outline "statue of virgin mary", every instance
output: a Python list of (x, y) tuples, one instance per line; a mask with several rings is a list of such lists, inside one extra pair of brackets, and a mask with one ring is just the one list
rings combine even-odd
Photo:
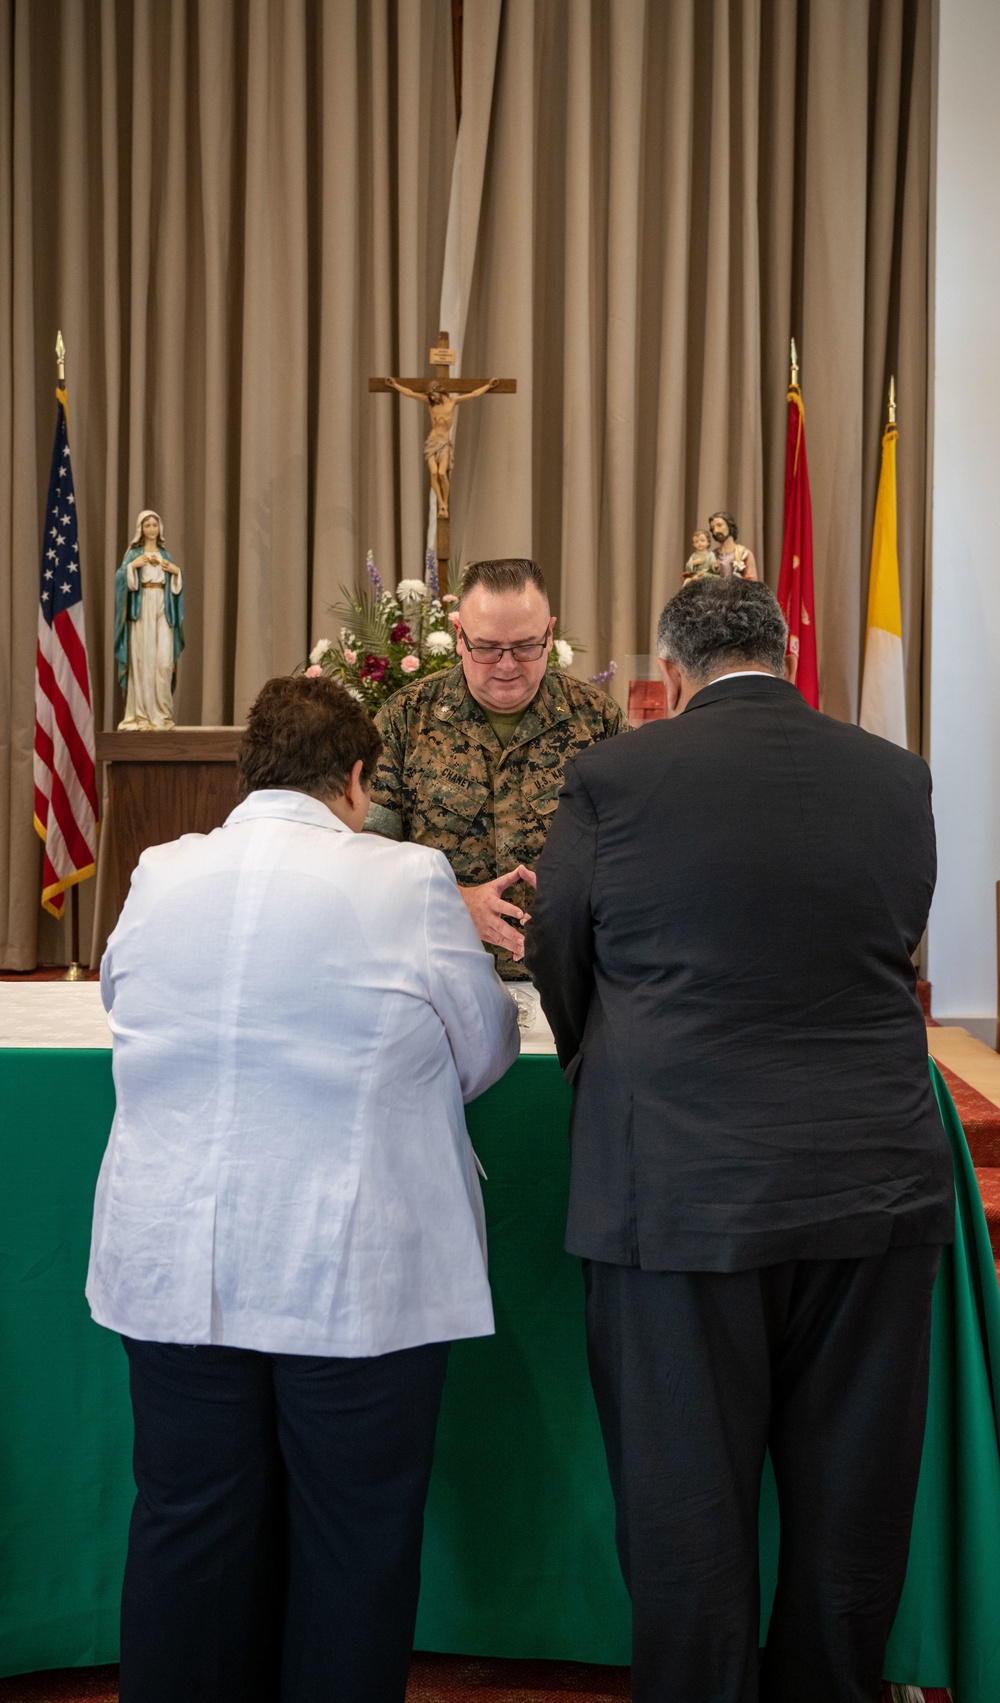
[(162, 521), (155, 511), (143, 510), (138, 516), (135, 533), (115, 577), (115, 627), (114, 652), (118, 667), (118, 680), (126, 695), (125, 713), (118, 730), (169, 730), (175, 726), (172, 701), (177, 660), (184, 647), (183, 622), (183, 576), (180, 568), (164, 547)]

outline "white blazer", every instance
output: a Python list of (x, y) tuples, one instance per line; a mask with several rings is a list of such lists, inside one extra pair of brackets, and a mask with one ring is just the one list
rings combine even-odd
[(319, 801), (298, 791), (256, 791), (208, 836), (191, 835), (143, 853), (101, 965), (101, 988), (112, 1031), (116, 1113), (97, 1188), (87, 1295), (95, 1320), (133, 1338), (313, 1355), (370, 1356), (416, 1345), (492, 1333), (482, 1200), (462, 1107), (503, 1075), (518, 1053), (517, 1013), (476, 933), (448, 863), (437, 850), (353, 833)]

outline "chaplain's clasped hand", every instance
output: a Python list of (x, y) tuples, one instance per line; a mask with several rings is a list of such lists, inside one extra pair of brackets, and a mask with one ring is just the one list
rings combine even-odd
[(509, 950), (516, 961), (523, 960), (525, 943), (523, 936), (506, 918), (522, 925), (529, 921), (529, 914), (502, 898), (503, 893), (517, 881), (526, 881), (532, 888), (536, 886), (535, 872), (523, 865), (518, 865), (515, 869), (483, 884), (459, 888), (480, 938), (487, 943)]

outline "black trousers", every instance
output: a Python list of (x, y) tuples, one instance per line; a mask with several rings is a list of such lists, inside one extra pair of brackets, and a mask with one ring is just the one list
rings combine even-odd
[(361, 1360), (267, 1354), (226, 1347), (191, 1347), (126, 1340), (135, 1424), (134, 1468), (137, 1487), (123, 1588), (120, 1698), (130, 1703), (403, 1703), (416, 1613), (423, 1517), (449, 1345), (433, 1344)]
[[(588, 1351), (616, 1506), (618, 1553), (633, 1606), (633, 1700), (646, 1703), (873, 1703), (904, 1578), (926, 1417), (931, 1295), (940, 1248), (897, 1248), (878, 1258), (794, 1262), (733, 1274), (662, 1272), (585, 1261)], [(764, 1656), (759, 1663), (758, 1510), (765, 1448), (770, 1448), (779, 1493), (781, 1538), (777, 1593)]]

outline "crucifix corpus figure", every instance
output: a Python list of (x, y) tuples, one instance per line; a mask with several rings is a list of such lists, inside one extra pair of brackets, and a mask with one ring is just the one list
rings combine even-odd
[(423, 448), (437, 505), (436, 555), (441, 593), (447, 592), (447, 566), (450, 555), (450, 485), (454, 458), (452, 431), (455, 410), (458, 404), (492, 392), (516, 394), (516, 381), (512, 379), (450, 379), (450, 369), (457, 359), (456, 352), (450, 348), (447, 331), (440, 331), (438, 344), (429, 352), (435, 376), (431, 379), (370, 378), (369, 391), (390, 391), (428, 405), (431, 426)]
[(431, 427), (424, 446), (424, 453), (436, 499), (438, 516), (449, 517), (450, 475), (453, 460), (453, 448), (451, 434), (454, 411), (459, 404), (480, 396), (496, 388), (499, 381), (494, 378), (466, 393), (453, 395), (433, 383), (424, 395), (409, 388), (401, 381), (391, 377), (386, 380), (388, 386), (402, 395), (418, 401), (425, 401), (430, 411)]

